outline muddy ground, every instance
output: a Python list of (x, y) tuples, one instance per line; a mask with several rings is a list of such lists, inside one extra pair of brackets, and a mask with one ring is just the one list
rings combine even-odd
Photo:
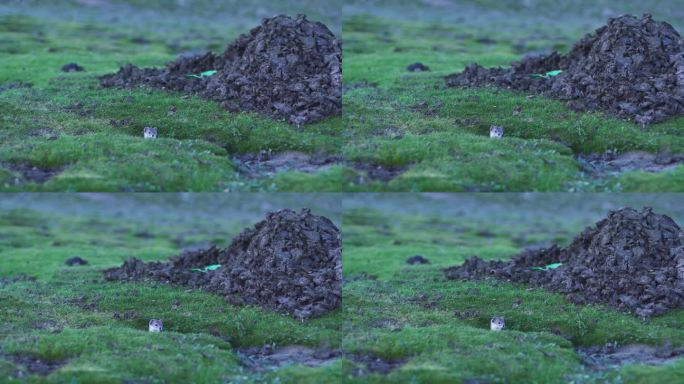
[(478, 279), (490, 277), (507, 281), (521, 282), (566, 294), (569, 301), (579, 304), (606, 304), (619, 310), (631, 312), (643, 318), (664, 313), (670, 310), (684, 307), (684, 232), (670, 217), (654, 213), (649, 207), (640, 212), (631, 207), (611, 212), (607, 217), (578, 235), (568, 247), (563, 248), (556, 246), (538, 250), (527, 250), (508, 261), (485, 261), (477, 257), (470, 258), (462, 265), (448, 268), (444, 271), (447, 279)]
[(684, 114), (684, 41), (676, 30), (668, 23), (653, 20), (649, 14), (640, 18), (627, 15), (608, 20), (607, 24), (578, 42), (566, 56), (555, 52), (548, 55), (532, 55), (512, 64), (511, 69), (494, 68), (488, 69), (476, 64), (469, 66), (464, 72), (447, 76), (447, 85), (457, 87), (479, 87), (487, 85), (545, 95), (567, 101), (568, 108), (580, 111), (604, 111), (619, 117), (632, 119), (644, 125), (662, 121), (669, 117)]
[[(105, 270), (105, 278), (111, 281), (128, 281), (155, 280), (199, 288), (224, 295), (229, 303), (236, 305), (258, 305), (303, 319), (320, 316), (340, 307), (342, 274), (341, 235), (339, 229), (327, 218), (311, 214), (307, 209), (299, 213), (289, 210), (281, 210), (267, 215), (266, 219), (245, 230), (233, 240), (227, 248), (221, 249), (214, 247), (197, 251), (185, 252), (165, 263), (159, 262), (145, 263), (135, 258), (127, 260), (122, 267)], [(208, 266), (221, 266), (216, 269), (207, 269)]]
[(221, 54), (209, 53), (180, 58), (161, 69), (150, 68), (142, 69), (130, 64), (121, 68), (118, 73), (101, 77), (101, 85), (105, 87), (136, 87), (142, 85), (189, 94), (196, 94), (220, 102), (223, 107), (232, 111), (257, 111), (276, 118), (283, 118), (296, 125), (317, 122), (329, 116), (340, 115), (342, 109), (341, 96), (342, 88), (341, 45), (335, 35), (321, 22), (310, 22), (303, 14), (293, 18), (282, 15), (267, 19), (248, 34), (242, 35)]

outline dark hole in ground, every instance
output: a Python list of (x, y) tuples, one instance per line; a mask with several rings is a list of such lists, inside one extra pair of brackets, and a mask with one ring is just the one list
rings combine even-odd
[(313, 173), (326, 170), (333, 166), (342, 162), (342, 158), (339, 156), (320, 154), (311, 155), (300, 152), (290, 151), (274, 154), (267, 151), (262, 151), (256, 154), (251, 153), (236, 156), (232, 159), (238, 164), (238, 171), (249, 178), (258, 178), (266, 176), (272, 176), (280, 172), (293, 171), (308, 173)]
[(13, 181), (14, 185), (20, 185), (26, 182), (33, 182), (38, 184), (42, 184), (62, 172), (64, 168), (41, 168), (35, 165), (18, 163), (0, 163), (0, 167), (4, 167), (22, 176), (20, 177), (15, 177)]
[(237, 348), (236, 353), (239, 357), (242, 365), (251, 371), (257, 372), (274, 371), (286, 365), (302, 365), (310, 367), (317, 367), (333, 363), (342, 358), (348, 359), (357, 365), (353, 373), (356, 376), (363, 376), (373, 373), (385, 375), (405, 364), (407, 359), (385, 359), (369, 354), (352, 354), (339, 349), (321, 348), (314, 348), (298, 345), (278, 347), (271, 345), (266, 345), (261, 347)]
[(584, 365), (595, 370), (605, 370), (614, 369), (624, 365), (631, 364), (661, 365), (671, 363), (678, 359), (684, 357), (684, 347), (675, 348), (671, 346), (653, 346), (641, 344), (633, 344), (621, 346), (610, 343), (605, 345), (578, 348), (577, 353), (581, 358)]
[(1, 85), (0, 86), (0, 93), (2, 93), (8, 90), (14, 89), (27, 88), (32, 88), (34, 84), (28, 83), (19, 82), (15, 82), (13, 83), (9, 83)]
[(491, 277), (499, 280), (519, 282), (541, 287), (565, 294), (568, 300), (576, 304), (603, 303), (622, 311), (631, 312), (643, 318), (664, 313), (670, 310), (684, 307), (684, 233), (670, 217), (653, 213), (649, 207), (640, 212), (632, 208), (625, 208), (609, 213), (608, 217), (600, 221), (593, 227), (589, 227), (576, 237), (570, 245), (564, 248), (556, 246), (537, 250), (527, 250), (508, 261), (485, 261), (477, 257), (470, 258), (462, 265), (448, 268), (444, 270), (447, 279), (479, 279)]
[(336, 165), (347, 166), (364, 173), (357, 181), (361, 184), (371, 181), (377, 181), (388, 182), (405, 171), (407, 167), (387, 167), (377, 164), (346, 161), (343, 157), (335, 155), (317, 154), (312, 155), (300, 152), (290, 151), (274, 154), (264, 150), (257, 153), (252, 153), (234, 156), (233, 160), (237, 165), (238, 172), (247, 177), (254, 179), (264, 177), (269, 177), (281, 172), (294, 171), (306, 173), (322, 172)]
[(0, 277), (0, 287), (11, 284), (19, 282), (31, 281), (30, 282), (36, 281), (36, 277), (30, 276), (23, 274), (18, 274), (20, 275), (15, 275)]
[(353, 372), (357, 376), (364, 376), (373, 373), (381, 374), (385, 375), (403, 366), (408, 361), (405, 359), (386, 359), (370, 354), (349, 354), (345, 356), (357, 364), (357, 369)]
[(263, 20), (261, 25), (231, 43), (222, 54), (207, 53), (190, 57), (181, 57), (162, 69), (141, 69), (130, 64), (120, 69), (118, 73), (101, 77), (101, 85), (105, 87), (132, 87), (144, 85), (189, 94), (196, 94), (220, 102), (223, 107), (232, 111), (257, 111), (276, 118), (284, 118), (296, 125), (317, 122), (329, 116), (340, 115), (342, 110), (342, 86), (341, 45), (333, 33), (322, 23), (308, 21), (304, 15), (293, 18), (283, 15)]
[(72, 257), (66, 260), (65, 263), (68, 266), (81, 266), (88, 265), (88, 261), (80, 257), (76, 256), (77, 257)]
[(674, 168), (679, 165), (684, 164), (684, 155), (674, 155), (666, 153), (655, 154), (644, 152), (628, 152), (620, 154), (610, 151), (604, 153), (587, 155), (580, 155), (577, 157), (585, 173), (590, 176), (598, 178), (630, 171), (641, 171), (655, 173), (665, 171)]
[(67, 363), (67, 360), (55, 360), (53, 361), (45, 360), (29, 355), (10, 355), (9, 360), (15, 364), (20, 366), (15, 373), (15, 377), (22, 378), (28, 375), (37, 375), (46, 376)]
[(342, 351), (333, 349), (321, 348), (316, 349), (299, 345), (293, 345), (282, 347), (277, 347), (270, 345), (266, 345), (262, 347), (256, 347), (244, 348), (236, 350), (237, 355), (239, 356), (242, 364), (252, 371), (262, 372), (266, 371), (275, 370), (286, 365), (302, 365), (310, 367), (316, 367), (332, 363), (339, 359), (342, 355)]
[(359, 184), (365, 184), (368, 180), (373, 181), (381, 181), (386, 183), (392, 180), (408, 170), (408, 167), (402, 167), (398, 166), (394, 167), (384, 166), (376, 163), (368, 162), (363, 163), (361, 162), (357, 162), (352, 165), (357, 170), (362, 171), (366, 174), (368, 179), (362, 177), (358, 180)]
[(478, 87), (488, 85), (540, 94), (567, 101), (568, 108), (575, 110), (602, 110), (619, 117), (632, 119), (641, 125), (662, 121), (670, 116), (684, 115), (684, 41), (675, 29), (668, 23), (654, 21), (649, 14), (641, 18), (626, 15), (609, 20), (607, 24), (578, 42), (566, 56), (555, 52), (549, 55), (529, 56), (518, 62), (513, 62), (511, 68), (497, 68), (487, 69), (475, 64), (468, 66), (464, 72), (447, 76), (446, 81), (448, 86), (461, 87)]
[[(106, 280), (138, 281), (153, 280), (188, 286), (224, 295), (228, 302), (235, 305), (258, 305), (302, 319), (323, 315), (341, 306), (342, 269), (341, 250), (341, 232), (328, 218), (314, 215), (305, 208), (299, 213), (286, 209), (267, 214), (266, 219), (245, 230), (235, 238), (227, 248), (221, 249), (215, 247), (194, 252), (185, 252), (167, 262), (154, 262), (146, 263), (134, 258), (127, 260), (122, 267), (104, 270)], [(218, 269), (206, 269), (206, 267), (220, 265)]]

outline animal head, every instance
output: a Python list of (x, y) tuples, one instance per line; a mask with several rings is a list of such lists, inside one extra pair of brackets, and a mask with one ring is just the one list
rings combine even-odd
[(490, 326), (491, 330), (495, 331), (499, 331), (503, 329), (505, 325), (504, 319), (505, 318), (496, 316), (491, 319)]
[(144, 130), (144, 138), (147, 139), (156, 139), (157, 137), (157, 129), (153, 127), (145, 127)]
[(163, 325), (162, 320), (158, 319), (151, 319), (149, 322), (149, 331), (152, 332), (161, 332), (163, 329)]
[(504, 133), (504, 128), (501, 126), (492, 125), (490, 128), (490, 138), (502, 138)]

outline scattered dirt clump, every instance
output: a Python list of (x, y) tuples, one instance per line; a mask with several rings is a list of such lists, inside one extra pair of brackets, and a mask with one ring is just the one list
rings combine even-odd
[(592, 111), (601, 110), (622, 118), (629, 118), (643, 125), (661, 121), (669, 117), (684, 114), (684, 40), (669, 23), (654, 21), (650, 15), (644, 15), (641, 19), (628, 15), (610, 19), (606, 25), (579, 41), (567, 55), (561, 55), (555, 52), (548, 55), (528, 56), (521, 61), (512, 63), (512, 68), (494, 68), (488, 69), (476, 64), (467, 67), (464, 72), (447, 76), (446, 81), (448, 86), (463, 87), (476, 87), (491, 85), (544, 95), (567, 101), (568, 107), (578, 111)]
[(639, 344), (635, 344), (620, 346), (613, 343), (603, 345), (579, 348), (577, 352), (586, 366), (596, 370), (606, 370), (616, 368), (628, 364), (660, 365), (670, 363), (680, 358), (684, 357), (684, 348), (676, 348), (667, 345), (663, 346), (654, 346)]
[[(339, 229), (327, 218), (314, 215), (306, 208), (299, 213), (287, 209), (267, 214), (266, 219), (239, 234), (226, 249), (213, 247), (205, 250), (185, 252), (167, 262), (154, 262), (146, 263), (134, 258), (127, 260), (122, 267), (104, 271), (106, 280), (140, 281), (145, 280), (154, 280), (198, 288), (224, 295), (229, 303), (237, 305), (258, 305), (303, 319), (320, 316), (341, 306), (342, 269), (341, 252), (341, 235)], [(208, 267), (220, 265), (216, 270)]]
[(233, 111), (257, 111), (276, 118), (286, 118), (290, 123), (298, 125), (320, 121), (326, 117), (341, 114), (342, 73), (341, 62), (341, 45), (333, 33), (322, 23), (308, 21), (303, 14), (293, 18), (281, 15), (265, 20), (248, 34), (242, 35), (221, 54), (210, 53), (179, 58), (162, 69), (141, 69), (130, 64), (122, 67), (118, 73), (100, 78), (102, 87), (134, 87), (142, 85), (190, 94), (196, 94), (220, 102), (224, 108)]
[(664, 313), (669, 310), (684, 307), (684, 231), (668, 216), (653, 213), (649, 207), (640, 212), (632, 208), (624, 208), (613, 212), (594, 226), (586, 228), (568, 247), (562, 248), (557, 246), (536, 250), (527, 250), (508, 261), (485, 261), (477, 257), (470, 258), (462, 265), (448, 268), (444, 271), (447, 279), (479, 279), (491, 277), (501, 280), (525, 283), (566, 294), (568, 300), (576, 304), (603, 303), (622, 311), (632, 312), (643, 318)]

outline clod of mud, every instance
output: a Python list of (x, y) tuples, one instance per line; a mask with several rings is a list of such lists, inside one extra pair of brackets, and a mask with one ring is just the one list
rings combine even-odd
[(66, 260), (65, 263), (68, 266), (83, 266), (88, 264), (88, 261), (79, 257), (73, 257)]
[(420, 264), (430, 264), (430, 261), (422, 256), (423, 255), (416, 255), (409, 257), (406, 261), (406, 263), (411, 265)]
[(263, 372), (277, 369), (285, 365), (302, 365), (310, 367), (316, 367), (332, 363), (337, 360), (342, 356), (342, 351), (325, 348), (314, 349), (306, 346), (294, 345), (279, 348), (272, 345), (266, 345), (262, 347), (255, 347), (240, 349), (236, 351), (241, 360), (242, 364), (252, 371)]
[[(229, 303), (237, 305), (258, 305), (302, 319), (323, 315), (340, 307), (342, 282), (341, 235), (339, 229), (327, 218), (311, 214), (309, 210), (303, 209), (300, 214), (287, 209), (267, 214), (266, 219), (245, 230), (233, 240), (229, 247), (223, 249), (213, 248), (192, 252), (185, 252), (165, 263), (155, 262), (146, 263), (134, 258), (127, 260), (122, 267), (104, 270), (106, 281), (118, 280), (129, 281), (154, 280), (199, 288), (224, 295)], [(221, 268), (202, 272), (197, 270), (217, 263)]]
[(605, 370), (617, 368), (623, 365), (632, 364), (660, 365), (670, 363), (680, 358), (684, 357), (684, 348), (675, 348), (666, 345), (657, 347), (640, 344), (635, 344), (620, 346), (610, 343), (605, 345), (578, 348), (577, 352), (585, 365), (594, 370)]
[(626, 15), (609, 20), (607, 25), (600, 28), (592, 35), (587, 36), (576, 44), (569, 54), (561, 55), (555, 52), (548, 55), (526, 57), (522, 61), (512, 63), (512, 67), (507, 69), (497, 68), (487, 69), (475, 64), (468, 66), (464, 72), (447, 76), (446, 81), (448, 86), (463, 87), (475, 87), (491, 85), (545, 95), (567, 101), (568, 107), (574, 110), (590, 111), (601, 110), (622, 118), (629, 118), (643, 125), (661, 121), (669, 117), (684, 114), (684, 41), (675, 29), (667, 23), (654, 21), (649, 14), (640, 18)]
[(81, 72), (86, 70), (81, 66), (75, 63), (70, 63), (65, 65), (60, 69), (64, 72), (70, 73), (73, 72)]
[(162, 69), (141, 69), (130, 64), (121, 68), (118, 73), (100, 78), (102, 87), (133, 87), (143, 85), (190, 94), (196, 94), (220, 102), (223, 107), (232, 111), (257, 111), (276, 118), (286, 118), (291, 123), (297, 125), (316, 122), (329, 116), (340, 115), (342, 108), (341, 98), (342, 90), (341, 45), (333, 33), (322, 23), (308, 21), (303, 14), (294, 19), (283, 15), (263, 20), (261, 25), (229, 45), (224, 53), (217, 55), (211, 52), (205, 54), (179, 58)]
[(417, 63), (410, 64), (406, 69), (411, 72), (419, 72), (430, 71), (430, 68), (427, 66), (419, 62), (415, 62)]
[(313, 173), (326, 170), (336, 164), (342, 162), (342, 157), (322, 154), (309, 155), (301, 152), (289, 151), (276, 154), (263, 150), (255, 154), (245, 154), (236, 156), (232, 159), (238, 164), (238, 171), (250, 178), (256, 178), (266, 176), (271, 176), (280, 172), (291, 171), (295, 171), (307, 173)]
[(680, 165), (684, 164), (684, 155), (674, 155), (666, 153), (656, 154), (635, 151), (619, 154), (609, 151), (599, 154), (583, 155), (577, 156), (580, 163), (587, 174), (597, 177), (604, 177), (613, 174), (617, 174), (630, 171), (642, 171), (654, 173), (665, 171)]
[(491, 277), (501, 280), (525, 283), (566, 294), (567, 299), (575, 304), (594, 303), (603, 303), (622, 311), (632, 312), (643, 318), (664, 313), (669, 310), (684, 307), (684, 232), (670, 217), (653, 213), (649, 207), (640, 212), (632, 208), (624, 208), (610, 213), (607, 218), (598, 222), (595, 227), (588, 227), (566, 248), (555, 246), (538, 250), (527, 250), (508, 261), (485, 261), (477, 257), (470, 258), (462, 265), (445, 269), (446, 279), (479, 279)]

